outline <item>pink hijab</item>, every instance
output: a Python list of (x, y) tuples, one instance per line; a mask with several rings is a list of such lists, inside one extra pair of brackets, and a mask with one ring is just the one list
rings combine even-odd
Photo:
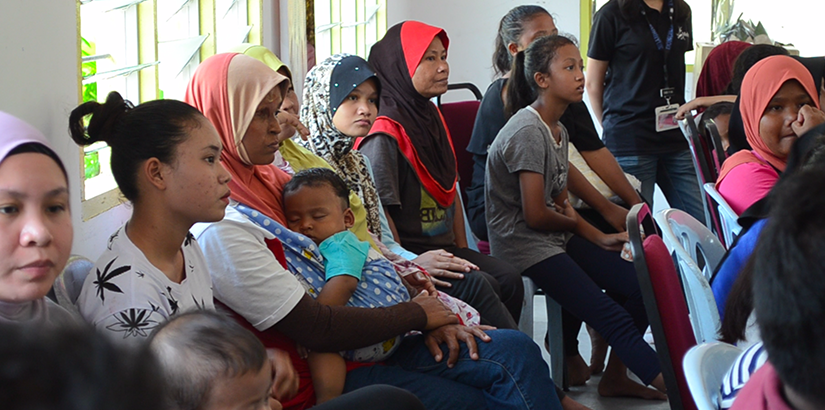
[(187, 88), (185, 101), (202, 112), (215, 127), (220, 135), (224, 148), (221, 156), (223, 165), (233, 177), (229, 184), (232, 199), (248, 206), (285, 225), (282, 201), (283, 186), (291, 177), (272, 165), (252, 165), (242, 143), (243, 138), (260, 102), (264, 99), (273, 87), (280, 86), (283, 96), (289, 83), (287, 79), (256, 59), (237, 53), (226, 53), (212, 56), (200, 64)]
[(780, 172), (784, 171), (786, 164), (786, 158), (780, 158), (769, 149), (759, 134), (759, 126), (761, 118), (770, 101), (786, 81), (794, 80), (799, 82), (810, 96), (816, 108), (820, 108), (817, 88), (814, 84), (810, 72), (798, 61), (788, 56), (779, 55), (766, 58), (755, 64), (746, 74), (743, 80), (740, 92), (740, 110), (747, 140), (753, 151), (742, 150), (730, 157), (724, 162), (717, 182), (717, 186), (734, 167), (749, 162), (765, 163), (753, 154), (754, 151)]

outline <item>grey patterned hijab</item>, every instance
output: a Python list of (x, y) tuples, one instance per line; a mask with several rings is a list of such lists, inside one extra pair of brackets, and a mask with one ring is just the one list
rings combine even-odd
[(367, 212), (367, 224), (369, 231), (380, 238), (381, 232), (379, 213), (379, 202), (374, 183), (368, 171), (364, 157), (360, 152), (353, 150), (356, 138), (342, 133), (333, 125), (333, 117), (338, 107), (355, 88), (368, 79), (372, 78), (378, 81), (374, 72), (367, 62), (359, 56), (336, 53), (311, 69), (307, 74), (304, 86), (303, 101), (301, 109), (301, 121), (310, 129), (310, 138), (304, 144), (309, 150), (326, 160), (335, 171), (362, 200)]

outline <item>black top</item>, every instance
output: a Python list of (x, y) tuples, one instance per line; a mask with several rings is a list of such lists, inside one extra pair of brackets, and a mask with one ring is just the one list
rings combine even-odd
[[(665, 86), (663, 65), (664, 51), (658, 49), (648, 22), (655, 28), (663, 44), (665, 44), (670, 25), (667, 3), (661, 13), (649, 7), (640, 0), (647, 16), (647, 20), (641, 14), (626, 20), (622, 15), (617, 0), (611, 0), (595, 14), (590, 37), (588, 57), (609, 62), (605, 80), (603, 103), (603, 138), (606, 145), (615, 156), (666, 154), (688, 149), (687, 142), (678, 128), (661, 133), (655, 132), (655, 108), (666, 104), (665, 99), (660, 96), (660, 89)], [(684, 53), (693, 49), (691, 19), (689, 13), (684, 19), (674, 21), (673, 39), (667, 62), (669, 86), (675, 88), (671, 103), (684, 104), (685, 84), (685, 72)]]
[[(488, 240), (485, 212), (485, 202), (484, 193), (487, 150), (507, 121), (504, 112), (504, 104), (501, 98), (501, 93), (507, 78), (501, 78), (493, 82), (488, 88), (483, 98), (475, 120), (473, 131), (467, 150), (473, 154), (474, 163), (472, 181), (466, 191), (468, 200), (465, 207), (471, 228), (477, 237), (483, 240)], [(583, 102), (570, 104), (560, 120), (568, 132), (569, 140), (580, 152), (598, 150), (605, 146), (600, 140), (589, 111)]]

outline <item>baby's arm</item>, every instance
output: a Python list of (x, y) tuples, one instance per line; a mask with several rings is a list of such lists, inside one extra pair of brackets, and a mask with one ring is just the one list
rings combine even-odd
[(324, 259), (326, 282), (316, 300), (320, 303), (326, 305), (346, 305), (355, 291), (368, 256), (369, 244), (358, 240), (356, 236), (348, 231), (343, 231), (329, 237), (319, 245), (319, 250)]
[(307, 359), (315, 391), (317, 404), (319, 404), (339, 396), (343, 393), (346, 376), (346, 365), (344, 360), (339, 353), (325, 353), (311, 352)]
[(356, 289), (359, 279), (355, 277), (345, 274), (328, 279), (326, 283), (316, 299), (316, 301), (324, 305), (333, 306), (342, 306), (346, 305)]

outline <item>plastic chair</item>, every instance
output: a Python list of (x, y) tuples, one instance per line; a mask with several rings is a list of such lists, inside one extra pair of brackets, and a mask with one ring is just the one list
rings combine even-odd
[[(551, 374), (553, 379), (556, 384), (565, 389), (567, 388), (567, 384), (564, 359), (562, 318), (562, 308), (556, 301), (549, 297), (545, 297), (547, 313), (548, 328), (547, 333), (549, 345), (549, 351), (551, 358)], [(534, 297), (540, 290), (529, 277), (522, 276), (524, 288), (524, 299), (518, 328), (532, 338), (534, 334)]]
[(720, 399), (720, 388), (723, 378), (743, 350), (739, 348), (723, 342), (701, 344), (692, 348), (686, 353), (683, 362), (687, 383), (694, 401), (698, 410), (718, 410)]
[(710, 121), (706, 126), (707, 135), (710, 141), (710, 145), (713, 149), (712, 161), (714, 166), (716, 167), (717, 177), (720, 170), (721, 172), (721, 167), (727, 157), (727, 155), (722, 145), (721, 136), (714, 121)]
[[(687, 305), (676, 269), (667, 248), (659, 235), (647, 204), (637, 204), (630, 211), (627, 218), (627, 227), (638, 280), (643, 297), (665, 383), (668, 391), (670, 405), (673, 410), (695, 410), (696, 408), (688, 390), (682, 367), (682, 360), (686, 352), (697, 343), (689, 317)], [(646, 236), (642, 240), (642, 229)]]
[[(721, 326), (721, 322), (713, 292), (709, 284), (709, 278), (715, 267), (725, 254), (725, 250), (717, 237), (699, 222), (685, 212), (674, 209), (669, 209), (656, 214), (655, 219), (662, 231), (662, 237), (679, 272), (690, 315), (690, 320), (696, 341), (700, 343), (718, 340), (717, 334)], [(696, 260), (709, 261), (713, 263), (713, 268), (710, 267), (711, 263), (703, 262), (703, 268), (698, 264)], [(686, 249), (691, 249), (694, 253), (690, 254)]]
[[(683, 120), (679, 120), (679, 125), (689, 145), (694, 165), (698, 183), (701, 186), (708, 182), (715, 181), (717, 174), (715, 169), (711, 169), (709, 163), (709, 152), (695, 123), (692, 115), (688, 112)], [(706, 218), (705, 222), (707, 226), (713, 226), (719, 222), (712, 219), (712, 213), (710, 212), (710, 205), (707, 198), (703, 195), (702, 200)]]
[(94, 265), (92, 261), (84, 257), (72, 254), (63, 270), (58, 276), (55, 281), (52, 288), (57, 303), (62, 307), (72, 312), (80, 314), (76, 304), (86, 277), (92, 269)]
[(726, 248), (730, 248), (735, 240), (741, 232), (742, 229), (738, 222), (738, 215), (732, 209), (726, 201), (716, 189), (714, 183), (708, 183), (703, 186), (705, 191), (710, 198), (713, 212), (715, 212), (720, 222), (720, 228), (716, 233), (723, 241)]
[[(464, 185), (468, 186), (472, 179), (473, 165), (472, 154), (466, 150), (472, 135), (475, 119), (483, 96), (477, 87), (470, 83), (448, 84), (448, 90), (468, 90), (473, 93), (475, 100), (446, 103), (441, 103), (441, 95), (436, 100), (443, 117), (446, 126), (452, 139), (460, 181), (465, 181)], [(467, 201), (466, 193), (461, 189), (462, 200)]]

